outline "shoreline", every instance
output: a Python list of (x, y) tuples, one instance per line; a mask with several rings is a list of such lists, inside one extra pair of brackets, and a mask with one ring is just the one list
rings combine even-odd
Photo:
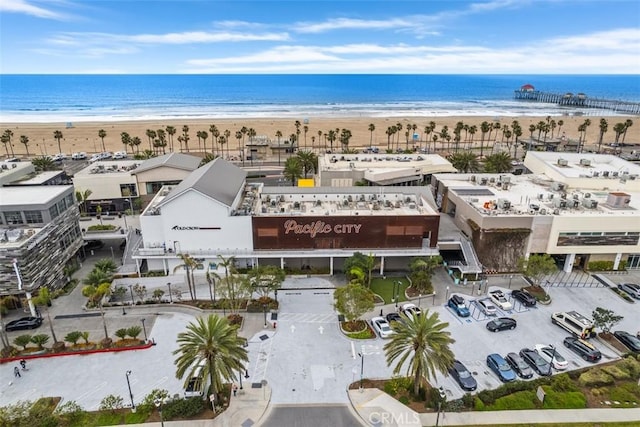
[[(608, 130), (604, 135), (602, 148), (615, 141), (614, 125), (631, 120), (632, 124), (627, 130), (624, 142), (629, 143), (640, 143), (640, 118), (626, 115), (604, 116), (489, 116), (405, 116), (399, 117), (351, 116), (342, 115), (333, 117), (320, 116), (306, 117), (255, 117), (187, 119), (129, 120), (72, 122), (69, 129), (66, 122), (45, 122), (31, 123), (0, 122), (0, 134), (9, 128), (13, 133), (12, 146), (15, 156), (26, 156), (25, 146), (20, 141), (21, 134), (29, 138), (28, 146), (30, 155), (51, 155), (59, 152), (57, 142), (53, 137), (54, 131), (59, 130), (63, 135), (60, 144), (61, 151), (66, 154), (82, 151), (89, 153), (102, 152), (102, 142), (98, 135), (98, 130), (103, 129), (107, 134), (104, 141), (106, 151), (120, 151), (124, 149), (120, 134), (126, 132), (141, 139), (140, 150), (149, 149), (149, 140), (146, 134), (147, 129), (154, 130), (174, 126), (177, 133), (173, 136), (175, 152), (179, 145), (177, 139), (184, 125), (189, 127), (189, 147), (192, 152), (204, 151), (198, 143), (197, 132), (206, 131), (209, 135), (205, 142), (210, 153), (213, 140), (209, 128), (214, 124), (222, 135), (226, 129), (230, 131), (229, 143), (224, 148), (237, 151), (243, 142), (234, 136), (242, 127), (253, 128), (258, 136), (265, 136), (276, 142), (276, 132), (281, 131), (281, 143), (296, 133), (295, 121), (300, 121), (299, 148), (305, 148), (305, 126), (307, 127), (306, 138), (306, 147), (324, 148), (324, 134), (330, 130), (347, 129), (353, 134), (348, 147), (364, 147), (372, 145), (386, 150), (388, 139), (385, 131), (390, 127), (401, 123), (402, 129), (390, 138), (402, 147), (406, 145), (407, 125), (416, 125), (417, 140), (412, 140), (413, 128), (409, 136), (409, 146), (423, 144), (447, 126), (453, 142), (453, 132), (458, 122), (478, 128), (472, 139), (478, 144), (482, 137), (480, 126), (482, 122), (495, 123), (511, 128), (514, 120), (518, 121), (522, 130), (521, 140), (528, 139), (531, 134), (529, 127), (540, 122), (547, 122), (547, 117), (556, 122), (553, 137), (559, 137), (563, 134), (570, 140), (579, 140), (582, 134), (578, 129), (587, 120), (592, 121), (583, 136), (586, 146), (597, 146), (600, 134), (599, 121), (604, 118), (608, 124)], [(499, 129), (485, 135), (485, 144), (503, 141), (503, 130)], [(435, 131), (427, 136), (423, 130), (431, 121), (436, 124)], [(471, 137), (464, 129), (460, 134), (463, 142)], [(3, 144), (0, 148), (4, 157), (9, 147)], [(373, 132), (368, 131), (370, 123), (376, 127)], [(341, 147), (337, 139), (333, 147)], [(537, 137), (539, 132), (535, 130), (532, 136)], [(133, 152), (132, 147), (127, 147), (127, 152)], [(563, 125), (559, 127), (558, 122), (563, 120)], [(551, 130), (547, 136), (551, 139)]]

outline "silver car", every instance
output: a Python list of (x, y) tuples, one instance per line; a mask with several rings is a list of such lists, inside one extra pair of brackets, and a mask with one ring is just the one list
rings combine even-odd
[(625, 292), (631, 296), (636, 299), (640, 299), (640, 285), (632, 283), (622, 283), (618, 285), (618, 289), (619, 289)]

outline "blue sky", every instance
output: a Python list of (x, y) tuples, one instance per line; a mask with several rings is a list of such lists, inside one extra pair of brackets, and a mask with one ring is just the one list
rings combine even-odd
[(417, 0), (369, 1), (166, 1), (112, 0), (90, 1), (58, 0), (0, 0), (0, 73), (239, 73), (248, 74), (266, 73), (515, 74), (640, 74), (640, 2), (635, 0), (581, 1), (548, 0), (440, 1)]

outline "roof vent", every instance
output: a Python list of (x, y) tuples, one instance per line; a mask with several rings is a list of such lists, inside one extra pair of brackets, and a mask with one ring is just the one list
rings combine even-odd
[(580, 159), (579, 164), (582, 166), (587, 166), (585, 167), (591, 166), (591, 160), (583, 158), (584, 159)]
[(568, 166), (568, 160), (561, 158), (560, 157), (557, 161), (557, 165), (559, 166), (566, 167)]

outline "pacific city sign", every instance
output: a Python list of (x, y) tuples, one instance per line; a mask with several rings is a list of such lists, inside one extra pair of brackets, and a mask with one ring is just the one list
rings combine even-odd
[(356, 224), (352, 223), (348, 224), (338, 224), (332, 225), (322, 221), (315, 221), (308, 223), (299, 223), (295, 220), (287, 220), (284, 224), (285, 234), (289, 234), (291, 232), (295, 234), (307, 234), (312, 238), (319, 234), (327, 234), (331, 233), (340, 234), (359, 234), (362, 224)]
[(179, 231), (186, 230), (219, 230), (222, 228), (218, 227), (210, 227), (190, 226), (182, 226), (176, 225), (171, 228), (173, 230), (181, 230)]

